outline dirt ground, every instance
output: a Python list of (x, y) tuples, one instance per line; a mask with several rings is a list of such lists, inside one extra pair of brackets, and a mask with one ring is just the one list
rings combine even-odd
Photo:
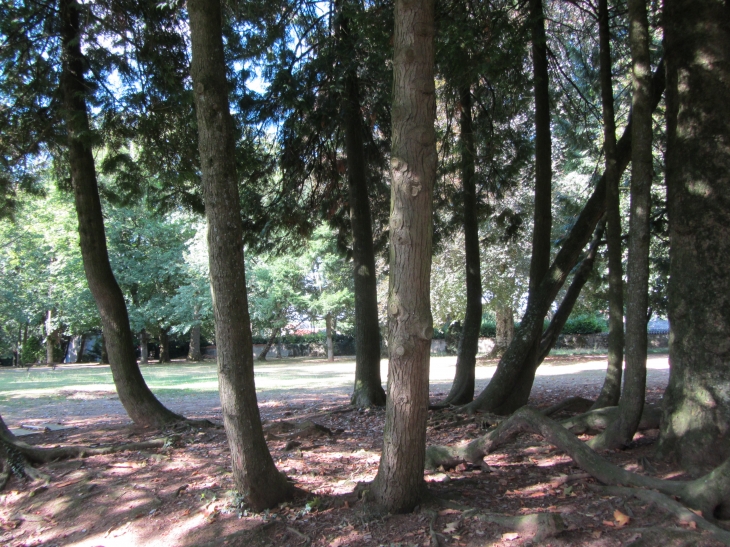
[[(466, 465), (426, 474), (430, 496), (410, 515), (387, 515), (354, 492), (357, 484), (374, 479), (382, 445), (384, 410), (356, 410), (349, 408), (346, 391), (315, 392), (291, 390), (259, 397), (264, 423), (312, 421), (330, 430), (296, 439), (271, 432), (267, 441), (279, 469), (310, 495), (261, 514), (253, 514), (241, 505), (233, 489), (225, 434), (221, 427), (160, 432), (137, 428), (113, 409), (118, 402), (106, 394), (95, 399), (85, 396), (85, 411), (72, 396), (47, 408), (2, 409), (8, 425), (49, 423), (49, 412), (68, 429), (28, 435), (22, 440), (42, 446), (68, 445), (103, 446), (167, 437), (171, 441), (163, 448), (54, 462), (40, 469), (50, 477), (47, 482), (27, 482), (13, 477), (0, 496), (0, 545), (112, 547), (263, 546), (491, 546), (543, 545), (547, 546), (720, 545), (691, 525), (643, 502), (603, 495), (592, 488), (596, 483), (575, 466), (569, 458), (535, 436), (526, 435), (487, 457), (483, 466)], [(600, 374), (546, 374), (538, 379), (530, 404), (542, 408), (576, 394), (593, 399), (600, 389)], [(628, 469), (667, 478), (682, 476), (676, 469), (652, 458), (657, 431), (638, 433), (630, 449), (604, 454), (609, 460)], [(483, 434), (480, 417), (458, 416), (449, 410), (429, 413), (428, 444), (453, 444)], [(562, 532), (544, 539), (481, 519), (484, 514), (521, 515), (550, 512), (560, 516)], [(186, 415), (221, 422), (219, 403), (215, 397), (185, 395)], [(647, 401), (659, 402), (666, 382), (666, 370), (660, 367), (650, 377)], [(444, 396), (449, 385), (432, 383), (432, 399)], [(554, 360), (553, 366), (568, 366), (584, 358)]]

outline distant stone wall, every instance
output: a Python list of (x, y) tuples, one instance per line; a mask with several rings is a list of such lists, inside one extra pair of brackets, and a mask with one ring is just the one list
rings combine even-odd
[[(454, 354), (457, 352), (447, 352), (447, 341), (443, 339), (432, 339), (431, 344), (431, 355), (441, 355)], [(492, 350), (494, 348), (495, 342), (494, 338), (479, 338), (478, 345), (478, 354), (489, 354)]]
[[(596, 333), (598, 334), (578, 335), (560, 335), (555, 345), (555, 349), (585, 349), (606, 350), (608, 347), (608, 333)], [(669, 338), (668, 333), (651, 333), (647, 335), (648, 348), (668, 348)]]

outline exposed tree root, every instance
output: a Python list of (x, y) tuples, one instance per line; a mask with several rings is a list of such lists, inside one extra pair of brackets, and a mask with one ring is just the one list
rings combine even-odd
[(483, 457), (521, 433), (528, 432), (542, 436), (545, 440), (567, 453), (579, 467), (599, 481), (607, 485), (619, 485), (653, 489), (677, 498), (684, 504), (694, 509), (702, 511), (703, 516), (709, 520), (730, 518), (730, 458), (710, 473), (694, 481), (667, 481), (633, 473), (606, 461), (561, 425), (529, 407), (523, 407), (483, 436), (468, 443), (457, 447), (437, 446), (428, 447), (426, 453), (426, 467), (433, 469), (441, 465), (452, 467), (462, 462), (479, 463)]
[(615, 486), (601, 487), (597, 486), (593, 488), (605, 495), (610, 495), (626, 497), (634, 497), (644, 502), (652, 504), (672, 514), (678, 519), (681, 524), (695, 523), (696, 527), (702, 530), (712, 533), (715, 538), (726, 545), (730, 545), (730, 532), (721, 528), (702, 517), (668, 496), (657, 491)]
[(593, 405), (594, 401), (581, 397), (578, 396), (574, 397), (570, 397), (564, 400), (541, 411), (543, 415), (550, 417), (562, 411), (568, 411), (584, 413)]
[[(590, 431), (603, 430), (618, 416), (619, 407), (614, 406), (589, 411), (579, 415), (560, 421), (561, 425), (576, 435), (582, 434)], [(655, 405), (645, 405), (641, 420), (639, 426), (639, 430), (655, 429), (659, 428), (661, 415), (661, 411), (659, 407)]]

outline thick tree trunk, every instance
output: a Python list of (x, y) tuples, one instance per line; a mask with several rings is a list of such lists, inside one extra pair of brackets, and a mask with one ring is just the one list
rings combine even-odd
[(169, 328), (160, 328), (159, 339), (159, 363), (171, 363), (169, 348), (169, 336), (168, 334)]
[[(617, 161), (617, 151), (615, 135), (614, 101), (612, 83), (612, 65), (610, 49), (610, 36), (608, 6), (608, 0), (599, 0), (600, 75), (604, 133), (605, 174), (607, 182), (606, 192), (607, 224), (606, 232), (607, 244), (609, 322), (607, 374), (599, 401), (603, 401), (611, 406), (615, 405), (620, 394), (620, 386), (623, 363), (624, 338), (623, 305), (622, 239), (619, 182), (620, 176)], [(637, 126), (632, 118), (633, 127)]]
[(342, 14), (340, 24), (342, 64), (346, 67), (344, 92), (341, 105), (344, 124), (350, 222), (353, 239), (353, 267), (355, 306), (355, 331), (356, 359), (355, 382), (351, 403), (358, 407), (385, 406), (385, 397), (380, 370), (380, 329), (378, 321), (377, 294), (371, 213), (368, 191), (368, 165), (366, 161), (363, 134), (365, 130), (362, 118), (359, 93), (359, 86), (353, 52), (354, 41), (350, 31), (348, 18)]
[(496, 320), (495, 345), (492, 353), (495, 357), (502, 355), (514, 338), (514, 309), (508, 306), (504, 307), (499, 306), (495, 312)]
[(471, 402), (474, 396), (476, 356), (482, 316), (481, 264), (480, 260), (475, 172), (475, 148), (472, 124), (472, 109), (471, 90), (467, 85), (460, 90), (460, 118), (461, 170), (463, 205), (463, 225), (465, 237), (466, 303), (466, 311), (459, 343), (454, 382), (444, 404), (465, 404)]
[(200, 325), (196, 325), (190, 328), (190, 336), (189, 351), (187, 356), (187, 360), (193, 362), (198, 362), (202, 360), (202, 357), (200, 345)]
[(542, 363), (554, 346), (568, 319), (584, 285), (592, 272), (600, 243), (605, 227), (605, 222), (601, 221), (597, 227), (585, 258), (581, 262), (574, 274), (573, 280), (551, 321), (541, 338), (538, 359), (538, 364)]
[[(582, 250), (605, 211), (606, 178), (605, 174), (599, 180), (593, 192), (570, 231), (563, 245), (545, 276), (535, 297), (528, 305), (514, 339), (503, 356), (491, 381), (473, 402), (466, 407), (467, 411), (481, 410), (494, 411), (509, 397), (536, 339), (540, 338), (542, 334), (544, 317), (570, 272), (577, 263)], [(623, 173), (630, 160), (632, 123), (631, 119), (617, 145), (619, 174)], [(653, 94), (652, 100), (653, 110), (658, 105), (664, 90), (664, 70), (662, 62), (654, 74), (652, 90)]]
[(333, 336), (332, 317), (331, 312), (325, 315), (326, 331), (327, 360), (334, 363), (334, 345)]
[(276, 328), (272, 329), (272, 333), (265, 346), (259, 355), (258, 354), (257, 360), (261, 362), (265, 362), (267, 360), (267, 356), (274, 344), (282, 329)]
[(138, 425), (157, 427), (183, 419), (162, 405), (147, 387), (136, 362), (133, 340), (124, 299), (109, 264), (103, 219), (90, 140), (90, 131), (85, 96), (88, 90), (84, 78), (85, 61), (81, 52), (79, 6), (75, 0), (61, 0), (59, 4), (63, 50), (63, 61), (61, 84), (68, 137), (69, 163), (79, 225), (80, 245), (87, 281), (100, 313), (114, 381), (120, 400), (131, 419)]
[[(540, 285), (550, 267), (551, 230), (552, 226), (551, 195), (552, 173), (552, 155), (549, 98), (549, 83), (545, 21), (542, 0), (529, 0), (530, 10), (533, 66), (533, 80), (535, 100), (535, 194), (529, 290), (527, 306), (539, 298)], [(503, 401), (494, 408), (494, 412), (507, 414), (526, 404), (531, 391), (538, 363), (540, 336), (534, 336), (513, 385), (509, 388)], [(540, 329), (547, 309), (539, 319)]]
[(235, 158), (235, 134), (229, 104), (222, 36), (221, 7), (218, 1), (188, 0), (188, 8), (192, 55), (191, 72), (195, 97), (204, 196), (207, 220), (211, 289), (213, 295), (220, 396), (225, 428), (231, 453), (234, 481), (237, 489), (254, 512), (270, 508), (289, 498), (293, 492), (284, 475), (277, 471), (264, 438), (255, 390), (252, 343), (248, 309), (243, 248), (243, 233)]
[(599, 437), (592, 439), (593, 448), (618, 448), (627, 444), (632, 440), (640, 422), (644, 404), (646, 383), (647, 327), (651, 193), (651, 185), (653, 176), (652, 155), (652, 125), (649, 32), (645, 0), (629, 0), (629, 34), (632, 56), (632, 82), (633, 86), (632, 107), (633, 124), (632, 135), (631, 194), (627, 275), (626, 340), (626, 371), (623, 390), (619, 402), (619, 417)]
[(730, 292), (730, 85), (730, 8), (728, 3), (715, 0), (666, 0), (664, 6), (665, 46), (667, 65), (667, 138), (666, 165), (670, 235), (669, 319), (670, 323), (670, 377), (664, 400), (664, 417), (658, 451), (666, 458), (676, 458), (685, 469), (694, 470), (715, 465), (730, 455)]
[(149, 360), (149, 351), (148, 346), (149, 342), (148, 335), (145, 329), (142, 329), (139, 334), (139, 345), (140, 355), (139, 364), (148, 364)]
[(394, 73), (392, 120), (390, 250), (390, 283), (388, 309), (390, 354), (384, 442), (378, 473), (372, 486), (374, 498), (392, 512), (411, 511), (419, 502), (426, 488), (423, 478), (427, 415), (428, 409), (430, 344), (433, 332), (433, 322), (430, 310), (430, 272), (432, 249), (432, 202), (437, 160), (435, 143), (434, 22), (434, 0), (395, 0)]

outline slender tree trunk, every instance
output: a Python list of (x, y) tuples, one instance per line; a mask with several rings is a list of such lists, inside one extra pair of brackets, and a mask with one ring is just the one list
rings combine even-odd
[(664, 398), (664, 410), (658, 451), (663, 457), (676, 460), (693, 473), (718, 464), (730, 455), (730, 296), (730, 85), (730, 4), (716, 0), (664, 0), (665, 47), (667, 63), (667, 136), (666, 167), (670, 236), (669, 318), (670, 324), (670, 379)]
[[(623, 363), (624, 338), (623, 303), (622, 240), (619, 182), (620, 178), (617, 162), (617, 151), (615, 135), (614, 101), (612, 85), (609, 18), (607, 0), (599, 0), (600, 73), (604, 134), (605, 171), (607, 182), (606, 204), (607, 214), (608, 297), (609, 311), (608, 359), (607, 372), (603, 390), (597, 402), (596, 408), (609, 403), (616, 403), (620, 395), (620, 386)], [(632, 127), (636, 127), (636, 122), (632, 120)]]
[(142, 329), (139, 334), (139, 345), (140, 355), (139, 364), (148, 364), (149, 360), (149, 356), (148, 343), (149, 345), (148, 335), (145, 329)]
[(463, 225), (465, 237), (466, 309), (463, 326), (459, 343), (454, 382), (444, 404), (466, 404), (473, 400), (475, 388), (475, 375), (476, 357), (482, 314), (481, 264), (480, 260), (475, 172), (475, 148), (472, 121), (472, 102), (470, 86), (465, 86), (460, 89), (460, 118), (461, 170), (463, 205)]
[(189, 350), (187, 358), (188, 361), (195, 362), (201, 361), (202, 359), (200, 344), (200, 325), (196, 325), (190, 328), (190, 341)]
[(160, 328), (159, 339), (159, 363), (171, 363), (169, 348), (169, 333), (168, 335), (169, 328)]
[(276, 341), (276, 340), (280, 333), (281, 329), (277, 328), (272, 329), (272, 334), (268, 340), (266, 345), (256, 359), (261, 362), (265, 362), (267, 357), (268, 353)]
[(429, 388), (429, 364), (433, 322), (430, 310), (430, 276), (432, 248), (432, 204), (437, 158), (435, 143), (434, 22), (434, 0), (395, 0), (394, 73), (392, 120), (390, 250), (390, 280), (388, 310), (390, 354), (384, 442), (378, 473), (372, 486), (374, 498), (392, 512), (410, 512), (419, 502), (426, 486), (423, 479)]
[(235, 158), (235, 133), (229, 105), (222, 35), (221, 8), (219, 1), (201, 0), (188, 0), (188, 8), (192, 55), (191, 71), (195, 99), (204, 196), (207, 220), (211, 289), (213, 295), (220, 395), (225, 428), (231, 453), (234, 483), (248, 505), (255, 511), (270, 508), (291, 497), (293, 492), (284, 475), (278, 472), (269, 452), (264, 438), (255, 390), (252, 343), (248, 309), (243, 248), (243, 233)]
[(109, 264), (103, 219), (90, 140), (91, 131), (88, 119), (85, 96), (88, 90), (84, 77), (85, 60), (81, 52), (79, 6), (76, 0), (60, 0), (61, 32), (63, 47), (63, 64), (61, 78), (61, 85), (68, 137), (69, 164), (79, 225), (80, 245), (88, 285), (97, 305), (103, 326), (115, 385), (121, 402), (131, 419), (138, 425), (157, 427), (180, 420), (182, 417), (170, 411), (159, 402), (148, 388), (136, 363), (133, 340), (124, 299)]
[(554, 346), (568, 319), (579, 296), (593, 269), (601, 239), (605, 228), (605, 221), (600, 221), (597, 227), (587, 253), (574, 273), (573, 280), (551, 321), (541, 338), (538, 363), (541, 364)]
[(648, 21), (645, 0), (629, 0), (629, 37), (632, 56), (632, 82), (633, 86), (632, 107), (633, 120), (632, 133), (631, 199), (630, 210), (627, 279), (626, 340), (626, 371), (623, 390), (620, 398), (618, 419), (612, 422), (602, 434), (592, 440), (591, 447), (603, 449), (620, 447), (629, 443), (637, 431), (644, 405), (646, 382), (647, 326), (651, 193), (651, 185), (653, 176), (652, 141), (651, 77)]
[[(102, 330), (101, 337), (101, 347), (100, 364), (109, 364), (109, 359), (106, 340), (106, 337)], [(136, 357), (135, 362), (136, 364)]]
[[(481, 410), (494, 411), (509, 397), (520, 373), (524, 369), (526, 360), (535, 342), (542, 334), (544, 317), (570, 272), (576, 265), (582, 250), (605, 211), (606, 180), (605, 174), (599, 180), (594, 190), (570, 231), (564, 243), (543, 280), (534, 298), (528, 305), (512, 343), (502, 357), (491, 381), (473, 402), (466, 407), (467, 411)], [(631, 119), (617, 145), (619, 174), (623, 173), (629, 163), (631, 150)], [(652, 104), (654, 110), (658, 104), (665, 89), (664, 68), (662, 63), (654, 74), (652, 85)]]
[(48, 309), (45, 323), (46, 337), (46, 364), (50, 366), (54, 364), (54, 357), (53, 352), (56, 333), (53, 328), (52, 319), (53, 321), (52, 310)]
[(17, 367), (21, 365), (22, 355), (23, 333), (22, 329), (23, 328), (19, 327), (15, 350), (14, 353), (14, 366)]
[(341, 14), (340, 27), (342, 62), (345, 66), (345, 87), (341, 105), (344, 124), (350, 221), (353, 238), (353, 266), (355, 305), (355, 329), (356, 359), (355, 382), (351, 403), (358, 407), (385, 406), (385, 397), (380, 370), (380, 329), (378, 321), (377, 294), (371, 213), (368, 191), (369, 168), (366, 160), (363, 136), (365, 129), (362, 118), (359, 94), (359, 86), (353, 52), (354, 40), (349, 28), (348, 18)]
[(334, 362), (334, 347), (333, 338), (332, 317), (331, 313), (327, 313), (325, 317), (326, 327), (326, 335), (327, 357), (328, 362)]
[[(535, 99), (535, 194), (528, 306), (537, 298), (541, 283), (550, 267), (550, 259), (552, 216), (551, 186), (552, 180), (552, 155), (549, 98), (549, 83), (545, 21), (542, 0), (529, 0), (530, 9), (533, 69), (533, 79)], [(527, 403), (531, 391), (538, 362), (540, 337), (536, 336), (533, 340), (516, 380), (503, 402), (495, 407), (495, 412), (508, 414)], [(539, 322), (544, 320), (545, 314)]]
[(78, 347), (76, 359), (76, 363), (80, 363), (83, 362), (83, 357), (85, 349), (86, 341), (86, 335), (82, 334), (80, 337), (79, 347)]

